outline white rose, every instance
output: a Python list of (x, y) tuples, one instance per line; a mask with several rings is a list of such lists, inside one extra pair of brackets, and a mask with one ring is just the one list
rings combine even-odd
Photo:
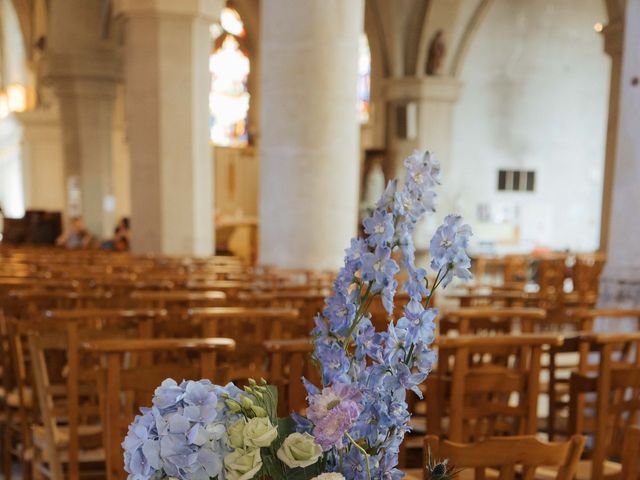
[(310, 480), (345, 480), (344, 476), (342, 474), (338, 473), (324, 473), (318, 476), (317, 476)]
[(244, 441), (247, 447), (268, 447), (277, 437), (277, 427), (272, 425), (269, 419), (265, 417), (256, 417), (249, 420), (245, 426), (243, 431)]
[(225, 457), (224, 461), (226, 474), (228, 480), (248, 480), (254, 477), (262, 467), (262, 461), (259, 448), (251, 451), (237, 450), (234, 451)]
[(243, 433), (246, 425), (246, 420), (242, 417), (230, 426), (229, 426), (227, 430), (228, 442), (229, 446), (236, 449), (240, 449), (244, 447), (244, 437)]
[(290, 468), (302, 467), (304, 468), (316, 463), (322, 454), (322, 448), (315, 441), (314, 437), (306, 433), (291, 433), (285, 440), (277, 452), (277, 457)]

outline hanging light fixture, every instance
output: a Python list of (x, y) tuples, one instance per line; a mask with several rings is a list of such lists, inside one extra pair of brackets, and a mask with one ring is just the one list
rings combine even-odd
[(21, 84), (17, 83), (12, 83), (7, 86), (7, 102), (9, 111), (14, 112), (24, 112), (27, 107), (27, 95), (25, 86)]

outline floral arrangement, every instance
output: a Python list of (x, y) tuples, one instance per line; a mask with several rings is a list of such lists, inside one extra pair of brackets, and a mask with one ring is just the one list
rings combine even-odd
[[(123, 443), (126, 470), (132, 480), (173, 478), (184, 480), (316, 479), (321, 480), (394, 480), (404, 477), (397, 467), (400, 444), (409, 428), (409, 413), (406, 398), (408, 389), (421, 397), (420, 385), (426, 378), (437, 358), (430, 346), (434, 340), (436, 309), (430, 307), (433, 292), (440, 286), (446, 287), (454, 277), (469, 279), (470, 260), (466, 252), (471, 230), (457, 215), (448, 215), (430, 242), (431, 265), (436, 276), (430, 286), (426, 269), (417, 267), (412, 236), (417, 222), (425, 213), (435, 211), (435, 188), (439, 182), (439, 163), (427, 152), (416, 152), (405, 160), (406, 176), (402, 183), (397, 180), (390, 182), (371, 215), (363, 221), (366, 238), (352, 241), (325, 308), (315, 319), (313, 356), (321, 370), (322, 386), (316, 386), (303, 379), (308, 395), (306, 417), (293, 413), (288, 418), (277, 418), (277, 390), (265, 382), (250, 381), (243, 391), (233, 385), (217, 386), (207, 380), (176, 382), (169, 378), (156, 390), (152, 407), (143, 409), (133, 422)], [(394, 297), (399, 284), (396, 278), (402, 265), (407, 277), (402, 287), (409, 297), (399, 320), (390, 322), (386, 331), (376, 331), (369, 312), (373, 300), (378, 296), (390, 316), (394, 310)]]

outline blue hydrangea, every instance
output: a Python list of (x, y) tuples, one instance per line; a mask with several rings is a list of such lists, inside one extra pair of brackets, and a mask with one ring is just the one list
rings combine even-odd
[(226, 441), (226, 431), (225, 422), (229, 415), (224, 412), (224, 403), (220, 401), (223, 394), (237, 396), (239, 391), (232, 386), (218, 387), (207, 380), (193, 381), (185, 381), (179, 384), (171, 379), (167, 379), (155, 390), (152, 408), (143, 408), (129, 428), (128, 433), (122, 444), (124, 451), (125, 469), (130, 480), (145, 480), (153, 478), (173, 477), (183, 480), (207, 480), (223, 474), (223, 458), (229, 451)]

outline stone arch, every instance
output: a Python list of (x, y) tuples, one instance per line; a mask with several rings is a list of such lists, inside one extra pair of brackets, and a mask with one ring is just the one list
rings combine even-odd
[(491, 6), (494, 2), (494, 0), (480, 0), (473, 12), (463, 31), (460, 41), (452, 57), (449, 67), (449, 74), (455, 77), (458, 76), (461, 66), (464, 61), (474, 37)]

